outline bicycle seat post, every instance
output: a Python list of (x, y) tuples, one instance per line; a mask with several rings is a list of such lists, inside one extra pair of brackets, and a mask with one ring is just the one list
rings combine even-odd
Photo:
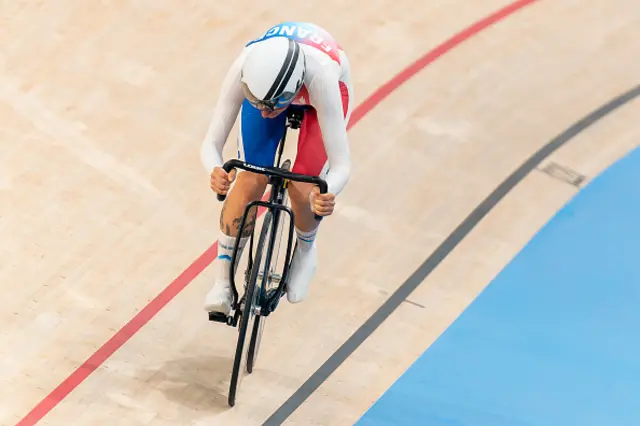
[(303, 118), (304, 112), (303, 110), (296, 108), (291, 108), (288, 112), (287, 117), (289, 122), (289, 126), (293, 129), (299, 129)]

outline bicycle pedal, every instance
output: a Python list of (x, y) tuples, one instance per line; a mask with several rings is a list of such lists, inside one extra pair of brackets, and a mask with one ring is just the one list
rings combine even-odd
[(228, 324), (229, 322), (229, 317), (223, 313), (219, 312), (209, 312), (209, 320), (215, 322), (225, 323)]

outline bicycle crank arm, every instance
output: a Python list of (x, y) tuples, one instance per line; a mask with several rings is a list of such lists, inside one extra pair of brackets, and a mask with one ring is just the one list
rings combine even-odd
[[(282, 277), (281, 274), (270, 274), (268, 279), (270, 284), (272, 283), (278, 285), (280, 282)], [(263, 280), (264, 274), (262, 271), (258, 273), (259, 278)]]

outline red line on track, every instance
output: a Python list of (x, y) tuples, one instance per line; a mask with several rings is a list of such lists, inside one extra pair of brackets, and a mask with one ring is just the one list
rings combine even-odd
[[(30, 426), (34, 425), (52, 410), (90, 375), (97, 369), (146, 324), (173, 299), (197, 276), (208, 266), (213, 262), (217, 255), (217, 241), (204, 252), (136, 315), (120, 329), (91, 356), (33, 408), (16, 426)], [(395, 90), (427, 66), (457, 46), (485, 29), (538, 0), (519, 0), (510, 4), (468, 27), (444, 42), (417, 60), (379, 88), (365, 100), (353, 111), (348, 128), (352, 127)]]

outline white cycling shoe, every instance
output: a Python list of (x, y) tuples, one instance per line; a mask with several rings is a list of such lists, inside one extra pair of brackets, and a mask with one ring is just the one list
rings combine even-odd
[(295, 250), (291, 263), (287, 285), (287, 300), (291, 303), (298, 303), (304, 300), (307, 296), (311, 281), (315, 273), (317, 265), (317, 251), (315, 243), (308, 251)]
[[(298, 303), (303, 301), (307, 296), (312, 279), (315, 274), (317, 263), (317, 250), (314, 243), (312, 248), (307, 251), (295, 250), (291, 263), (287, 285), (287, 300), (291, 303)], [(230, 283), (222, 281), (216, 281), (210, 291), (206, 294), (204, 308), (207, 312), (216, 312), (228, 315), (231, 309), (232, 297)]]
[(222, 281), (216, 281), (211, 289), (206, 295), (205, 300), (204, 309), (209, 312), (216, 312), (228, 315), (231, 309), (232, 295), (230, 284)]

